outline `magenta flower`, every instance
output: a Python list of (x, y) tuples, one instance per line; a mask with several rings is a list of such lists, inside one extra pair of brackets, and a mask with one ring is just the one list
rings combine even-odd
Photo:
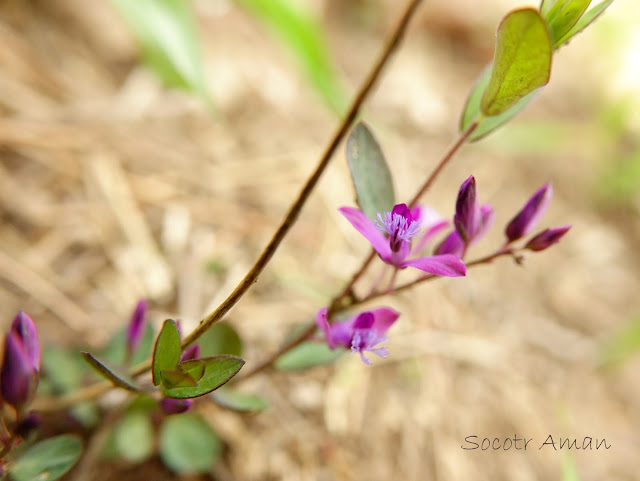
[[(407, 267), (414, 267), (425, 272), (435, 275), (454, 277), (465, 276), (467, 267), (456, 256), (448, 254), (407, 259), (412, 252), (411, 245), (411, 240), (421, 233), (422, 223), (422, 218), (426, 212), (417, 208), (411, 209), (404, 204), (399, 204), (394, 206), (391, 212), (379, 213), (377, 226), (360, 210), (348, 207), (343, 207), (339, 209), (342, 215), (368, 240), (384, 262), (393, 266), (398, 269), (403, 269)], [(427, 228), (425, 235), (430, 237), (447, 224), (439, 221)], [(388, 237), (382, 233), (387, 233)]]
[(167, 414), (178, 414), (186, 412), (190, 410), (193, 406), (193, 399), (178, 399), (168, 398), (164, 397), (160, 402), (160, 405), (163, 411)]
[(528, 241), (524, 248), (534, 251), (541, 251), (556, 243), (568, 232), (571, 226), (569, 225), (546, 229)]
[(143, 336), (146, 324), (145, 319), (147, 308), (147, 301), (143, 299), (138, 302), (130, 320), (127, 332), (127, 346), (130, 353), (134, 353), (137, 349)]
[(338, 347), (350, 348), (352, 352), (359, 352), (362, 359), (366, 364), (371, 364), (370, 360), (364, 356), (364, 351), (369, 351), (386, 358), (388, 352), (385, 347), (375, 347), (379, 344), (387, 340), (386, 332), (399, 317), (399, 313), (390, 308), (383, 307), (359, 313), (346, 320), (332, 323), (328, 323), (328, 308), (324, 307), (316, 314), (316, 322), (319, 328), (324, 332), (327, 342), (331, 349)]
[(531, 232), (535, 227), (546, 210), (552, 197), (553, 190), (550, 184), (546, 183), (531, 197), (525, 205), (507, 225), (505, 233), (510, 243), (521, 238)]

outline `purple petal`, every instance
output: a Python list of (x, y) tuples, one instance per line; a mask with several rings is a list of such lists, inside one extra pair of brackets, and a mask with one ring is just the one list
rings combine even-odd
[(188, 411), (192, 408), (193, 404), (193, 399), (181, 399), (163, 398), (160, 403), (161, 407), (166, 414), (178, 414), (183, 413)]
[(450, 254), (454, 255), (459, 258), (463, 258), (465, 251), (465, 245), (463, 241), (456, 230), (453, 230), (435, 250), (434, 249), (434, 254), (439, 255)]
[(361, 211), (357, 209), (348, 207), (342, 207), (339, 210), (342, 215), (351, 223), (353, 227), (367, 239), (383, 260), (390, 261), (392, 252), (389, 244), (389, 240), (378, 230), (370, 219)]
[(180, 360), (180, 362), (181, 362), (198, 359), (200, 356), (200, 347), (198, 344), (194, 344), (190, 346), (182, 353)]
[(374, 317), (374, 322), (372, 328), (376, 330), (380, 335), (384, 335), (387, 331), (399, 317), (399, 313), (393, 309), (385, 307), (373, 309), (370, 311)]
[(541, 232), (528, 241), (524, 248), (534, 251), (541, 251), (556, 243), (568, 232), (572, 225), (567, 225), (548, 229)]
[(460, 277), (466, 275), (466, 267), (462, 261), (456, 256), (449, 254), (440, 255), (423, 257), (403, 262), (402, 267), (408, 267), (409, 266), (417, 268), (425, 272), (435, 275), (451, 277)]
[(143, 336), (146, 325), (145, 323), (145, 319), (147, 308), (147, 301), (143, 299), (139, 301), (131, 317), (127, 333), (127, 342), (128, 348), (131, 353), (135, 352)]
[(20, 409), (32, 401), (38, 382), (38, 375), (31, 358), (25, 350), (21, 339), (16, 332), (10, 331), (6, 338), (3, 363), (0, 375), (0, 384), (3, 400), (17, 409)]
[(474, 177), (472, 175), (464, 181), (460, 188), (456, 202), (456, 212), (454, 218), (454, 224), (457, 231), (461, 238), (467, 243), (474, 237), (478, 230), (481, 219), (480, 208), (476, 197), (476, 185)]
[(327, 342), (331, 349), (335, 349), (335, 344), (332, 337), (331, 332), (331, 327), (328, 321), (328, 307), (323, 307), (317, 312), (316, 317), (316, 323), (318, 327), (325, 335)]
[(542, 186), (527, 202), (523, 208), (519, 211), (509, 223), (505, 229), (505, 233), (509, 241), (512, 242), (523, 237), (533, 230), (546, 210), (552, 197), (553, 191), (551, 185), (548, 183)]
[(27, 314), (22, 311), (19, 311), (12, 324), (11, 331), (15, 333), (19, 338), (25, 352), (29, 358), (32, 365), (36, 370), (40, 370), (41, 351), (36, 327), (34, 322)]
[(489, 204), (485, 204), (480, 208), (481, 216), (481, 220), (479, 228), (471, 240), (469, 244), (473, 244), (482, 238), (493, 224), (495, 219), (495, 213), (493, 207)]

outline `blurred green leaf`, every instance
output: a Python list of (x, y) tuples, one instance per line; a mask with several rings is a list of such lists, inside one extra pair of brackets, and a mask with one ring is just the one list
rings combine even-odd
[(580, 481), (580, 478), (576, 461), (575, 456), (570, 453), (565, 452), (562, 461), (562, 481)]
[(554, 48), (559, 45), (558, 41), (575, 25), (586, 10), (591, 2), (591, 0), (558, 0), (546, 14), (541, 13), (547, 22), (551, 35), (554, 40)]
[[(100, 358), (116, 365), (124, 365), (127, 353), (127, 327), (123, 327), (114, 334), (105, 348), (100, 353)], [(144, 362), (148, 359), (152, 352), (155, 339), (155, 333), (152, 325), (147, 323), (142, 339), (131, 360), (131, 364), (134, 365)]]
[(600, 177), (600, 188), (603, 193), (606, 200), (613, 203), (627, 202), (636, 194), (640, 191), (640, 148), (630, 156), (613, 162), (609, 170)]
[(298, 2), (294, 3), (289, 0), (235, 0), (239, 4), (265, 25), (290, 49), (302, 67), (310, 81), (332, 110), (339, 114), (344, 114), (346, 105), (345, 94), (340, 83), (329, 51), (328, 44), (321, 26), (304, 7), (305, 2)]
[(326, 343), (312, 342), (308, 342), (300, 345), (279, 357), (276, 361), (274, 365), (277, 369), (286, 371), (293, 370), (301, 370), (332, 363), (344, 354), (345, 350), (332, 350)]
[(245, 361), (237, 357), (229, 355), (222, 355), (199, 359), (205, 366), (204, 372), (201, 379), (198, 380), (196, 386), (172, 387), (163, 386), (163, 394), (167, 397), (181, 399), (198, 397), (208, 393), (220, 387), (239, 372)]
[(546, 17), (551, 10), (560, 0), (542, 0), (541, 3), (539, 10), (542, 17)]
[(87, 363), (101, 376), (109, 381), (115, 386), (130, 391), (139, 392), (140, 388), (136, 384), (134, 380), (126, 373), (114, 366), (109, 365), (104, 361), (100, 361), (88, 352), (82, 352), (81, 354)]
[(379, 144), (366, 124), (359, 122), (353, 129), (347, 141), (346, 148), (346, 155), (357, 197), (357, 202), (364, 213), (372, 220), (376, 220), (376, 214), (391, 211), (395, 203), (395, 197), (392, 176)]
[(187, 473), (207, 473), (219, 458), (222, 451), (222, 443), (209, 426), (206, 421), (195, 415), (188, 413), (180, 415), (166, 417), (161, 427), (159, 445), (160, 455), (165, 465), (173, 471), (180, 474)]
[(602, 366), (609, 367), (614, 366), (619, 364), (631, 357), (640, 353), (640, 316), (632, 321), (619, 332), (610, 339), (603, 347), (600, 354), (600, 362)]
[(256, 412), (261, 411), (269, 407), (269, 403), (261, 397), (257, 395), (240, 392), (226, 387), (223, 387), (211, 393), (211, 397), (218, 405), (231, 410), (242, 412)]
[(242, 342), (240, 337), (234, 328), (225, 322), (221, 322), (216, 324), (202, 335), (198, 341), (202, 357), (210, 357), (223, 354), (229, 354), (237, 356), (242, 356)]
[(571, 39), (575, 35), (583, 30), (598, 18), (604, 11), (607, 8), (612, 4), (613, 0), (605, 0), (586, 12), (570, 30), (561, 38), (554, 43), (558, 47)]
[(76, 463), (82, 452), (82, 442), (77, 436), (69, 435), (61, 435), (37, 443), (28, 448), (15, 462), (10, 469), (10, 477), (15, 481), (38, 481), (43, 480), (52, 481), (61, 477)]
[(142, 48), (145, 61), (168, 86), (182, 88), (198, 94), (209, 104), (210, 100), (205, 84), (199, 40), (194, 17), (189, 0), (110, 0), (134, 33)]
[(78, 351), (55, 346), (47, 346), (44, 350), (42, 358), (42, 365), (43, 371), (58, 393), (66, 393), (76, 389), (81, 385), (83, 375), (86, 371), (86, 365), (82, 357)]
[(150, 457), (153, 451), (154, 436), (152, 424), (148, 413), (138, 409), (134, 409), (125, 413), (115, 426), (113, 434), (115, 446), (118, 456), (131, 462), (135, 463), (139, 463)]
[(549, 79), (552, 59), (552, 43), (546, 23), (535, 9), (528, 8), (511, 12), (503, 20), (498, 28), (496, 50), (490, 80), (481, 100), (481, 108), (483, 113), (489, 116), (493, 116), (503, 113), (529, 94), (547, 83)]
[(180, 359), (181, 351), (181, 346), (180, 335), (175, 321), (167, 318), (164, 323), (156, 341), (153, 354), (152, 373), (153, 385), (159, 385), (162, 379), (161, 374), (161, 370), (171, 370), (175, 369)]

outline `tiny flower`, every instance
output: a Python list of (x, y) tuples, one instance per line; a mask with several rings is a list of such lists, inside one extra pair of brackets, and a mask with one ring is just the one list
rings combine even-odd
[(392, 309), (384, 307), (374, 309), (356, 314), (345, 321), (336, 322), (329, 324), (328, 319), (328, 310), (325, 306), (317, 312), (316, 319), (317, 326), (324, 332), (328, 344), (333, 349), (339, 346), (351, 349), (351, 351), (360, 353), (361, 359), (367, 364), (371, 364), (370, 360), (364, 356), (364, 351), (370, 351), (382, 357), (386, 357), (388, 353), (387, 349), (383, 347), (374, 347), (387, 340), (386, 332), (399, 317), (399, 313)]
[(129, 352), (131, 353), (135, 352), (138, 347), (143, 336), (146, 324), (145, 319), (147, 308), (147, 301), (143, 299), (139, 301), (131, 317), (127, 333), (127, 344)]
[(484, 236), (493, 223), (494, 219), (494, 211), (490, 204), (485, 204), (480, 207), (480, 220), (476, 230), (466, 243), (455, 228), (437, 247), (433, 252), (437, 255), (451, 254), (462, 259), (465, 256), (468, 246), (472, 245)]
[(163, 398), (160, 402), (160, 406), (166, 414), (178, 414), (183, 413), (188, 411), (192, 408), (193, 404), (193, 399), (181, 399)]
[(200, 356), (200, 347), (198, 344), (194, 344), (185, 349), (185, 350), (182, 354), (180, 360), (180, 362), (184, 362), (190, 360), (198, 359)]
[(546, 210), (552, 197), (553, 191), (551, 185), (548, 183), (542, 186), (527, 202), (524, 206), (509, 223), (505, 229), (505, 233), (509, 241), (512, 242), (521, 238), (531, 232), (535, 227)]
[(19, 311), (12, 324), (11, 331), (15, 333), (19, 338), (22, 345), (32, 364), (36, 370), (40, 370), (41, 352), (37, 330), (35, 324), (31, 318), (31, 317), (22, 311)]
[(15, 410), (20, 410), (31, 402), (35, 393), (38, 383), (38, 370), (33, 361), (33, 355), (28, 352), (19, 335), (12, 330), (6, 337), (3, 362), (0, 374), (0, 384), (3, 400), (17, 409)]
[(471, 176), (464, 181), (459, 190), (456, 202), (456, 212), (454, 218), (454, 225), (456, 230), (466, 245), (475, 237), (480, 229), (481, 223), (481, 214), (480, 205), (477, 200), (476, 193), (476, 184), (474, 176)]
[[(411, 240), (421, 233), (421, 211), (417, 209), (410, 209), (404, 204), (398, 204), (389, 212), (378, 214), (377, 226), (360, 210), (348, 207), (343, 207), (339, 209), (342, 214), (372, 245), (384, 262), (400, 269), (408, 267), (414, 267), (425, 272), (435, 275), (454, 277), (465, 276), (466, 268), (460, 259), (452, 255), (430, 256), (406, 260), (411, 252)], [(430, 228), (425, 235), (433, 235)], [(387, 233), (387, 237), (382, 232)]]
[(569, 225), (546, 229), (541, 232), (528, 241), (524, 248), (533, 251), (541, 251), (556, 243), (568, 232), (571, 226)]

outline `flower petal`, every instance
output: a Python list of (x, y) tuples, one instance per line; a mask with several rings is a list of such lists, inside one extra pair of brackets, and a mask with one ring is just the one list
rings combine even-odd
[(372, 328), (380, 335), (384, 335), (387, 331), (399, 317), (399, 313), (393, 309), (386, 307), (379, 308), (373, 309), (370, 311), (374, 317), (374, 322)]
[(450, 277), (460, 277), (466, 275), (466, 265), (457, 257), (450, 254), (443, 254), (445, 255), (428, 256), (406, 261), (402, 265), (403, 268), (409, 266), (414, 267), (431, 274)]
[(512, 242), (523, 237), (533, 230), (546, 210), (550, 202), (553, 192), (551, 185), (548, 183), (542, 186), (527, 202), (524, 206), (514, 217), (509, 223), (505, 229), (505, 233), (509, 241)]
[(541, 232), (528, 241), (524, 248), (534, 251), (541, 251), (560, 241), (561, 238), (568, 232), (572, 225), (567, 225), (548, 229)]
[(322, 330), (325, 335), (327, 342), (331, 349), (335, 349), (335, 344), (332, 337), (331, 332), (331, 327), (328, 321), (328, 307), (323, 307), (317, 312), (316, 317), (316, 323), (319, 329)]
[(484, 236), (493, 224), (495, 217), (495, 213), (493, 207), (489, 204), (485, 204), (481, 206), (481, 220), (480, 225), (478, 230), (470, 242), (470, 245), (474, 244)]
[(389, 240), (378, 230), (370, 219), (361, 211), (357, 209), (348, 207), (342, 207), (339, 210), (342, 215), (351, 223), (353, 227), (367, 239), (383, 260), (390, 261), (392, 252), (389, 244)]
[(465, 251), (465, 245), (462, 239), (456, 230), (453, 230), (436, 248), (434, 251), (434, 254), (439, 255), (450, 254), (454, 255), (459, 258), (463, 258)]

